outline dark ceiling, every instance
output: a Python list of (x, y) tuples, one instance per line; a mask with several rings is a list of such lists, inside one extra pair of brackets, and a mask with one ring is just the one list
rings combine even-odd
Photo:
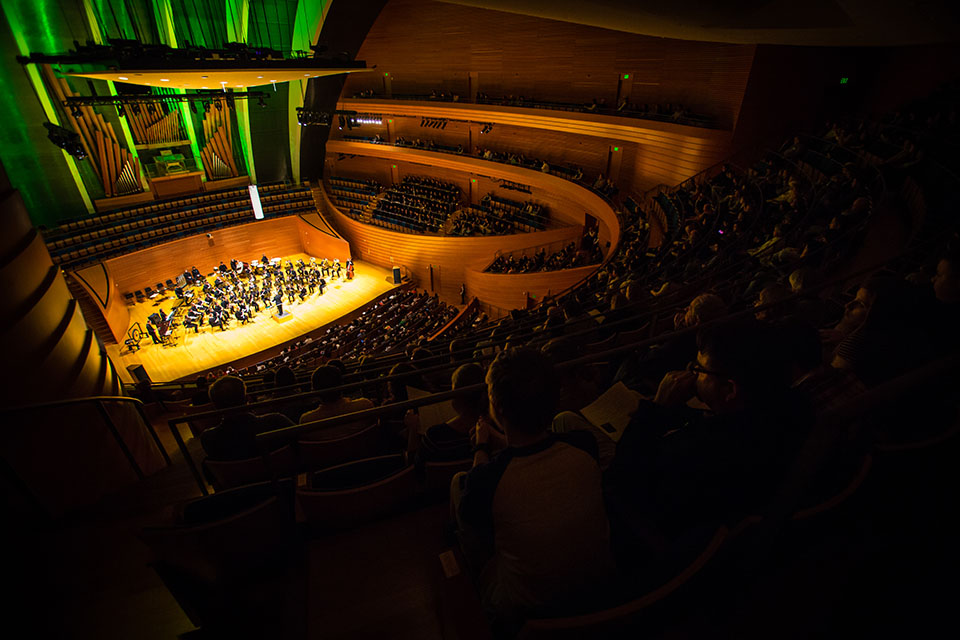
[(888, 0), (583, 0), (440, 0), (447, 2), (590, 25), (615, 30), (647, 35), (681, 39), (750, 44), (776, 44), (818, 46), (881, 46), (927, 44), (960, 41), (960, 0), (923, 0), (908, 2)]

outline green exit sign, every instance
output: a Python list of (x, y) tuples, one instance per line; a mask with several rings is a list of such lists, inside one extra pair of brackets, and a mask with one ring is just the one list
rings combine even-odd
[(630, 75), (628, 74), (623, 74), (623, 79), (626, 80), (630, 78)]
[(840, 80), (840, 84), (848, 84), (849, 80), (849, 78), (847, 77), (841, 77)]

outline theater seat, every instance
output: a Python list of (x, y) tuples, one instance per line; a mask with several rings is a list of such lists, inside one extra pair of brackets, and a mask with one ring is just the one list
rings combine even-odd
[(263, 458), (259, 457), (236, 461), (222, 461), (204, 460), (203, 465), (215, 479), (215, 488), (231, 488), (262, 481), (270, 479), (272, 474), (282, 477), (288, 477), (296, 473), (296, 457), (292, 446), (288, 445), (273, 452), (268, 456), (269, 468), (264, 462)]
[[(297, 501), (311, 529), (315, 532), (348, 528), (392, 514), (410, 505), (417, 495), (419, 489), (414, 466), (406, 464), (404, 455), (397, 454), (352, 462), (311, 474), (308, 485), (310, 489), (297, 489)], [(315, 487), (346, 487), (325, 489)]]
[(361, 431), (341, 438), (317, 441), (298, 441), (297, 446), (300, 469), (306, 471), (323, 469), (351, 461), (358, 460), (386, 453), (382, 432), (378, 424), (374, 424)]

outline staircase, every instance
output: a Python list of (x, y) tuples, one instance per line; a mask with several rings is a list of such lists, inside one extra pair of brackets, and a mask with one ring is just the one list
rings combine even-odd
[(83, 316), (87, 324), (96, 334), (104, 345), (118, 344), (100, 308), (90, 298), (88, 293), (70, 273), (64, 271), (66, 284), (73, 298), (78, 302)]

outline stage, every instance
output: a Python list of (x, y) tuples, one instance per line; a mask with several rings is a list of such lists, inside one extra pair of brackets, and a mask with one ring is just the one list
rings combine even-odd
[[(275, 308), (262, 309), (245, 326), (234, 320), (224, 332), (207, 324), (197, 333), (180, 325), (173, 328), (173, 345), (154, 344), (148, 335), (141, 341), (139, 350), (132, 352), (123, 344), (107, 346), (107, 351), (124, 382), (135, 382), (126, 369), (129, 365), (141, 363), (153, 382), (171, 381), (224, 365), (293, 340), (358, 308), (393, 288), (391, 271), (356, 260), (354, 280), (330, 278), (322, 296), (316, 292), (300, 303), (299, 298), (292, 305), (284, 301), (283, 310), (291, 312), (292, 317), (283, 322), (274, 321)], [(175, 294), (170, 290), (162, 295), (130, 307), (130, 327), (138, 322), (145, 329), (148, 316), (162, 307), (168, 314), (177, 302)], [(283, 263), (300, 258), (309, 263), (310, 256), (301, 253), (283, 257)]]

